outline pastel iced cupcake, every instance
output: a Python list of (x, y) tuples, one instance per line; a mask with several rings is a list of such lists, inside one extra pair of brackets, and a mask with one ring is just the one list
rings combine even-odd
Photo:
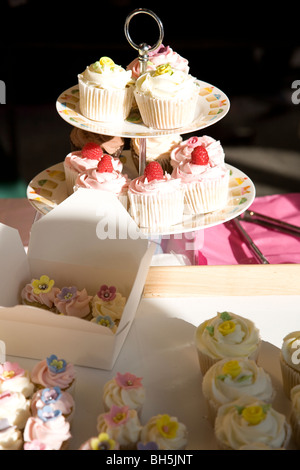
[(105, 432), (114, 440), (120, 444), (120, 450), (134, 450), (139, 440), (142, 427), (136, 410), (131, 409), (127, 406), (120, 407), (113, 404), (109, 412), (100, 414), (97, 419), (97, 429), (99, 433)]
[(193, 136), (186, 140), (182, 141), (172, 149), (170, 156), (170, 163), (173, 169), (177, 168), (181, 163), (191, 162), (192, 158), (192, 154), (195, 148), (199, 146), (204, 147), (207, 152), (210, 161), (213, 166), (217, 165), (224, 164), (225, 158), (225, 154), (222, 146), (220, 142), (209, 136), (205, 135), (200, 137), (196, 136)]
[(177, 417), (172, 417), (166, 414), (159, 414), (149, 419), (142, 429), (140, 439), (140, 443), (144, 445), (149, 442), (157, 444), (159, 450), (185, 450), (188, 440), (188, 435), (186, 426), (183, 423), (179, 422)]
[[(81, 150), (70, 152), (66, 157), (64, 161), (64, 168), (66, 180), (67, 193), (70, 195), (72, 194), (76, 179), (79, 174), (86, 172), (89, 170), (96, 169), (100, 160), (101, 160), (104, 154), (102, 148), (98, 143), (94, 142), (88, 142)], [(115, 158), (109, 155), (112, 165), (114, 170), (121, 172), (123, 168), (123, 164), (121, 162), (119, 158)]]
[(100, 59), (86, 68), (83, 73), (79, 74), (78, 78), (80, 98), (79, 104), (81, 113), (87, 118), (95, 121), (110, 122), (122, 121), (126, 119), (130, 112), (133, 100), (133, 82), (131, 78), (131, 70), (127, 71), (120, 66), (115, 64), (113, 60), (108, 57), (101, 57)]
[(285, 336), (283, 340), (279, 358), (282, 376), (283, 386), (284, 391), (287, 396), (290, 397), (290, 392), (292, 388), (296, 385), (300, 384), (300, 353), (299, 355), (300, 347), (300, 331), (294, 331)]
[(286, 448), (289, 442), (291, 434), (291, 430), (285, 416), (274, 409), (271, 404), (264, 402), (253, 397), (245, 396), (237, 400), (221, 406), (218, 410), (215, 422), (214, 430), (216, 439), (221, 449), (235, 450), (239, 449), (243, 446), (247, 446), (255, 443), (256, 447), (260, 443), (267, 445), (274, 449)]
[[(198, 138), (191, 138), (183, 145), (176, 150), (174, 150), (171, 158), (174, 168), (171, 177), (180, 179), (185, 189), (185, 213), (190, 214), (202, 214), (221, 209), (227, 204), (229, 184), (229, 169), (226, 168), (224, 161), (224, 153), (221, 146), (218, 142), (212, 142), (207, 145), (198, 144)], [(213, 147), (210, 151), (211, 146)]]
[(56, 296), (54, 302), (56, 308), (58, 313), (69, 316), (73, 316), (87, 320), (89, 320), (92, 318), (91, 307), (92, 296), (89, 296), (85, 288), (79, 291), (75, 285), (70, 287), (63, 287), (60, 291)]
[(104, 284), (100, 286), (99, 290), (93, 298), (92, 301), (92, 311), (93, 317), (102, 316), (108, 316), (115, 322), (119, 323), (126, 303), (126, 297), (122, 295), (122, 293), (118, 292), (116, 286), (109, 286)]
[(27, 398), (31, 398), (34, 392), (34, 385), (31, 380), (29, 372), (21, 367), (17, 362), (7, 361), (0, 365), (0, 393), (13, 392), (21, 393)]
[[(146, 140), (146, 164), (152, 161), (157, 161), (162, 167), (163, 171), (171, 172), (172, 168), (170, 164), (170, 159), (171, 153), (174, 148), (179, 145), (183, 138), (178, 134), (173, 135), (154, 137), (148, 137)], [(131, 153), (133, 161), (138, 171), (139, 169), (140, 141), (140, 138), (132, 138), (130, 142)]]
[(88, 143), (95, 143), (99, 145), (102, 150), (103, 154), (108, 154), (115, 158), (121, 157), (120, 156), (124, 147), (125, 142), (123, 138), (118, 136), (113, 136), (98, 134), (76, 127), (74, 127), (71, 132), (70, 135), (71, 150), (73, 152), (77, 150), (82, 150), (84, 146)]
[(214, 422), (218, 408), (222, 405), (246, 395), (255, 397), (268, 403), (273, 401), (275, 393), (270, 376), (262, 367), (258, 366), (256, 362), (246, 358), (235, 358), (237, 359), (224, 358), (210, 367), (203, 377), (202, 386), (202, 391), (208, 406), (210, 419), (213, 424)]
[(135, 409), (138, 413), (140, 415), (145, 399), (145, 389), (142, 383), (142, 378), (138, 377), (133, 374), (129, 373), (122, 374), (118, 372), (114, 378), (105, 383), (103, 390), (103, 398), (104, 408), (107, 412), (114, 404), (120, 407), (127, 406), (131, 409)]
[[(164, 46), (163, 44), (153, 51), (148, 52), (149, 58), (147, 64), (146, 71), (150, 71), (154, 70), (159, 66), (168, 63), (175, 69), (180, 70), (188, 74), (189, 70), (188, 60), (182, 57), (169, 46)], [(140, 76), (140, 72), (139, 59), (135, 58), (127, 67), (126, 69), (132, 71), (132, 78), (136, 79)]]
[(203, 322), (197, 327), (195, 335), (195, 344), (197, 349), (200, 367), (203, 376), (210, 367), (218, 361), (225, 358), (248, 358), (256, 361), (259, 353), (261, 342), (259, 331), (251, 320), (233, 313), (224, 311), (209, 319)]
[(183, 188), (180, 180), (171, 178), (169, 174), (163, 172), (162, 168), (158, 162), (150, 162), (146, 167), (143, 175), (136, 178), (129, 184), (128, 194), (130, 205), (131, 216), (139, 227), (150, 227), (154, 229), (161, 227), (169, 227), (182, 221), (183, 214), (184, 194)]
[(7, 419), (10, 424), (20, 430), (23, 430), (25, 426), (27, 419), (31, 416), (30, 409), (30, 400), (25, 397), (22, 393), (18, 392), (9, 392), (0, 393), (0, 421), (6, 419)]
[(37, 416), (31, 417), (27, 420), (23, 435), (25, 443), (37, 441), (42, 443), (52, 450), (63, 450), (67, 449), (71, 438), (70, 428), (70, 424), (64, 417), (59, 410), (55, 410), (49, 405), (38, 410)]
[(22, 432), (15, 426), (11, 425), (7, 419), (0, 419), (0, 450), (21, 450), (23, 445), (23, 439)]
[(49, 388), (44, 388), (37, 391), (33, 396), (31, 400), (30, 408), (32, 416), (37, 416), (39, 410), (49, 405), (55, 410), (60, 410), (65, 419), (71, 423), (74, 414), (75, 408), (75, 402), (73, 397), (69, 392), (63, 391), (57, 386)]
[(52, 355), (41, 361), (37, 363), (34, 367), (31, 372), (31, 379), (37, 390), (45, 388), (60, 387), (61, 391), (66, 391), (73, 394), (73, 391), (76, 379), (75, 369), (72, 363), (67, 363), (66, 360), (57, 358), (53, 353)]
[(159, 65), (154, 71), (147, 72), (137, 79), (134, 94), (142, 119), (145, 125), (154, 129), (175, 129), (189, 124), (194, 120), (198, 102), (198, 88), (194, 77), (179, 70), (172, 68), (170, 64)]
[(52, 310), (55, 309), (54, 302), (55, 297), (59, 292), (59, 288), (55, 286), (55, 281), (51, 279), (46, 275), (42, 275), (39, 279), (32, 279), (31, 283), (26, 284), (21, 293), (21, 298), (22, 304), (36, 307), (48, 310)]
[(119, 450), (119, 444), (106, 433), (101, 433), (97, 436), (91, 438), (86, 441), (80, 446), (79, 450)]

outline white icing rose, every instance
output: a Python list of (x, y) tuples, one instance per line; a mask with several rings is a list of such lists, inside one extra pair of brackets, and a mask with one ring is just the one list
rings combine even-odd
[(131, 83), (131, 77), (132, 73), (130, 70), (126, 70), (120, 66), (115, 64), (111, 60), (102, 60), (106, 58), (101, 58), (100, 60), (86, 67), (85, 71), (79, 75), (79, 79), (80, 78), (89, 84), (99, 88), (112, 89), (124, 89), (127, 85)]
[(295, 370), (300, 372), (300, 331), (291, 332), (291, 333), (284, 337), (282, 346), (281, 353), (286, 363)]

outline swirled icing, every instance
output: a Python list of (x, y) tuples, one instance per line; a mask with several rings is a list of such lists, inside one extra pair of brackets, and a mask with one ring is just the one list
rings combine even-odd
[[(161, 45), (158, 49), (149, 52), (149, 59), (147, 63), (146, 71), (155, 70), (157, 66), (168, 63), (175, 69), (177, 69), (187, 73), (189, 72), (188, 60), (182, 57), (171, 48), (172, 47)], [(132, 71), (132, 77), (136, 80), (140, 74), (139, 59), (135, 58), (127, 67), (126, 69)]]
[(175, 98), (184, 100), (189, 98), (194, 93), (196, 93), (197, 88), (195, 84), (195, 78), (190, 75), (178, 70), (174, 70), (172, 74), (166, 73), (159, 75), (154, 71), (147, 72), (137, 79), (136, 84), (135, 93), (138, 93), (149, 96), (156, 99), (170, 99)]
[[(178, 145), (182, 141), (182, 137), (179, 135), (169, 135), (171, 136), (157, 137), (150, 137), (146, 139), (146, 158), (147, 162), (155, 160), (158, 158), (170, 158), (170, 153), (174, 147)], [(136, 155), (140, 154), (140, 138), (132, 138), (131, 141), (132, 148)]]
[[(91, 159), (82, 157), (82, 153), (79, 149), (79, 151), (75, 151), (70, 153), (65, 157), (64, 164), (67, 167), (71, 168), (79, 173), (85, 172), (88, 170), (97, 168), (99, 160), (95, 159)], [(110, 157), (111, 159), (114, 170), (121, 172), (123, 168), (123, 165), (119, 158)]]
[(300, 331), (296, 331), (290, 333), (284, 337), (281, 349), (281, 353), (285, 362), (293, 369), (300, 372)]
[[(141, 424), (138, 417), (136, 410), (131, 409), (127, 409), (127, 418), (126, 422), (119, 424), (115, 423), (112, 425), (108, 418), (109, 413), (103, 413), (98, 416), (97, 421), (97, 428), (98, 432), (108, 432), (109, 436), (120, 444), (120, 448), (131, 448), (135, 446), (139, 439), (141, 430)], [(114, 404), (111, 409), (112, 411), (114, 408)]]
[(186, 426), (182, 423), (180, 423), (176, 417), (171, 417), (169, 421), (177, 423), (177, 428), (175, 436), (170, 438), (160, 432), (157, 422), (161, 417), (163, 415), (157, 415), (150, 418), (147, 423), (143, 427), (141, 433), (140, 439), (142, 443), (151, 442), (155, 442), (158, 446), (159, 450), (180, 450), (185, 448), (187, 444), (187, 430)]
[(70, 423), (61, 415), (52, 420), (44, 421), (38, 417), (30, 417), (27, 422), (24, 431), (24, 442), (30, 442), (36, 440), (42, 442), (54, 450), (59, 450), (64, 442), (71, 438), (70, 427)]
[(99, 88), (112, 89), (124, 89), (127, 85), (131, 83), (131, 78), (132, 72), (129, 70), (126, 71), (123, 67), (116, 65), (112, 66), (106, 65), (99, 65), (97, 63), (87, 66), (83, 73), (77, 76), (88, 84)]
[(239, 370), (236, 376), (224, 373), (223, 366), (229, 363), (230, 358), (224, 358), (210, 367), (203, 377), (202, 387), (203, 395), (218, 406), (237, 399), (242, 395), (251, 395), (261, 400), (268, 401), (272, 400), (274, 395), (272, 383), (270, 376), (263, 368), (258, 366), (255, 361), (244, 358), (236, 358), (233, 360), (238, 362)]
[(223, 335), (219, 328), (224, 321), (220, 314), (212, 318), (207, 320), (199, 325), (196, 331), (196, 335), (195, 339), (197, 348), (202, 352), (214, 359), (222, 359), (225, 357), (248, 357), (256, 351), (260, 343), (259, 331), (251, 320), (230, 312), (222, 312), (228, 314), (232, 318), (232, 322), (235, 326), (235, 330), (228, 334)]
[(63, 372), (57, 373), (53, 372), (49, 369), (46, 358), (35, 365), (31, 372), (31, 379), (33, 383), (37, 385), (41, 388), (59, 386), (61, 390), (65, 390), (69, 388), (75, 379), (75, 370), (73, 364), (69, 363), (67, 364), (65, 369)]
[(49, 292), (36, 294), (33, 291), (33, 287), (31, 283), (25, 285), (21, 292), (21, 298), (24, 304), (25, 303), (37, 303), (43, 306), (43, 305), (50, 309), (54, 306), (54, 300), (57, 293), (59, 293), (59, 288), (58, 288), (54, 286)]
[(93, 296), (89, 296), (85, 288), (83, 290), (77, 291), (77, 295), (69, 301), (63, 300), (57, 296), (56, 296), (54, 303), (59, 313), (66, 315), (73, 316), (80, 318), (84, 318), (89, 314), (91, 309), (90, 304)]
[(22, 436), (22, 432), (14, 426), (8, 426), (0, 430), (0, 450), (20, 450), (22, 446), (23, 441)]
[(100, 173), (97, 169), (92, 169), (78, 175), (75, 182), (75, 188), (81, 188), (94, 189), (106, 191), (110, 192), (114, 194), (119, 195), (127, 191), (129, 180), (127, 176), (117, 171)]
[[(219, 408), (215, 423), (215, 430), (216, 438), (223, 444), (231, 449), (238, 449), (242, 446), (254, 443), (260, 443), (265, 444), (274, 448), (280, 448), (284, 446), (289, 438), (290, 432), (285, 416), (277, 411), (270, 405), (267, 408), (265, 402), (256, 399), (252, 397), (246, 396), (239, 399), (233, 402), (223, 405)], [(264, 417), (256, 424), (247, 422), (241, 412), (243, 408), (249, 406), (260, 407), (264, 408)]]
[(184, 162), (190, 162), (192, 157), (192, 153), (195, 147), (199, 146), (203, 146), (206, 150), (208, 154), (209, 158), (210, 166), (214, 166), (219, 165), (224, 163), (225, 157), (224, 151), (219, 141), (217, 141), (211, 137), (206, 135), (201, 137), (194, 136), (182, 142), (178, 145), (172, 149), (170, 156), (170, 161), (173, 168), (175, 168), (180, 164)]
[[(13, 392), (19, 392), (23, 394), (26, 398), (30, 398), (34, 391), (34, 385), (31, 381), (30, 377), (29, 372), (20, 368), (17, 363), (11, 363), (7, 361), (0, 365), (0, 392), (1, 394), (8, 391)], [(11, 373), (7, 374), (4, 372), (9, 372), (15, 370), (17, 366), (17, 373)]]
[(93, 297), (92, 304), (92, 313), (95, 318), (99, 315), (109, 315), (113, 321), (120, 320), (122, 314), (126, 303), (126, 299), (121, 293), (117, 292), (115, 297), (111, 300), (107, 301), (100, 298), (97, 294)]
[(123, 406), (127, 406), (132, 409), (140, 410), (145, 400), (145, 389), (141, 383), (135, 387), (122, 387), (117, 381), (115, 377), (110, 380), (106, 382), (103, 388), (103, 400), (105, 405), (107, 409), (111, 409), (112, 405)]
[[(55, 410), (60, 410), (65, 417), (70, 415), (73, 411), (75, 407), (75, 403), (73, 398), (71, 394), (65, 391), (61, 391), (61, 393), (58, 399), (51, 402), (51, 407)], [(39, 409), (41, 409), (47, 404), (45, 400), (43, 400), (43, 394), (45, 389), (40, 389), (34, 394), (31, 400), (31, 412), (33, 416), (36, 416)]]
[(157, 179), (153, 180), (149, 182), (147, 178), (143, 175), (136, 178), (130, 182), (129, 187), (129, 192), (133, 194), (149, 194), (149, 195), (153, 194), (171, 192), (177, 190), (181, 187), (181, 183), (179, 179), (175, 179), (171, 177), (168, 173), (165, 173), (162, 179), (157, 180)]
[(27, 420), (30, 416), (30, 400), (25, 397), (21, 392), (5, 392), (0, 395), (0, 419), (7, 419), (10, 424), (16, 426), (17, 428), (22, 430), (25, 426)]

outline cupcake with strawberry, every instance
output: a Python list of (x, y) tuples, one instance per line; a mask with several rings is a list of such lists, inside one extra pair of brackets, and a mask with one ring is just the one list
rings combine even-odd
[(225, 206), (227, 202), (229, 182), (229, 171), (226, 167), (224, 161), (224, 153), (220, 143), (208, 137), (200, 139), (196, 137), (192, 138), (184, 142), (177, 148), (173, 150), (171, 157), (171, 161), (173, 168), (172, 177), (181, 181), (185, 189), (185, 204), (184, 211), (188, 214), (202, 214), (221, 209)]
[(109, 192), (115, 195), (127, 209), (127, 193), (129, 181), (127, 174), (122, 174), (118, 169), (114, 168), (114, 162), (111, 156), (104, 154), (101, 158), (95, 168), (89, 169), (77, 176), (74, 187), (75, 191), (80, 188), (91, 189), (95, 189)]
[[(70, 152), (66, 157), (64, 161), (64, 168), (66, 180), (67, 194), (70, 195), (73, 193), (73, 188), (77, 177), (80, 173), (84, 173), (88, 170), (95, 169), (104, 154), (103, 150), (99, 143), (95, 142), (87, 142), (81, 150)], [(109, 155), (113, 168), (121, 173), (123, 166), (119, 158), (115, 158)]]
[(175, 179), (169, 174), (163, 171), (161, 166), (158, 162), (154, 161), (149, 163), (146, 167), (143, 175), (136, 178), (129, 184), (128, 194), (131, 208), (131, 215), (139, 227), (145, 227), (153, 229), (169, 227), (182, 221), (184, 197), (183, 186), (179, 178)]

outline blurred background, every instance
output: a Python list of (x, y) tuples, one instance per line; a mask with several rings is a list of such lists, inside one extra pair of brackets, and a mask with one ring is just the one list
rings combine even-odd
[[(137, 53), (128, 43), (124, 34), (124, 25), (127, 15), (136, 8), (149, 8), (159, 16), (164, 26), (164, 43), (189, 60), (190, 74), (219, 88), (229, 97), (231, 105), (229, 113), (220, 122), (196, 134), (206, 134), (220, 140), (225, 150), (226, 162), (244, 171), (254, 182), (258, 196), (277, 193), (300, 192), (300, 40), (297, 7), (281, 4), (263, 8), (262, 3), (222, 2), (190, 2), (146, 1), (142, 3), (128, 0), (97, 2), (89, 0), (82, 2), (50, 0), (1, 0), (0, 65), (0, 80), (4, 82), (6, 94), (5, 103), (0, 106), (0, 197), (25, 197), (27, 185), (39, 172), (63, 160), (70, 150), (69, 135), (72, 127), (60, 118), (56, 111), (55, 102), (60, 93), (77, 83), (77, 74), (105, 54), (124, 67), (136, 57)], [(138, 44), (142, 42), (153, 44), (157, 40), (158, 30), (154, 21), (146, 15), (139, 15), (132, 20), (130, 31), (133, 40)]]

